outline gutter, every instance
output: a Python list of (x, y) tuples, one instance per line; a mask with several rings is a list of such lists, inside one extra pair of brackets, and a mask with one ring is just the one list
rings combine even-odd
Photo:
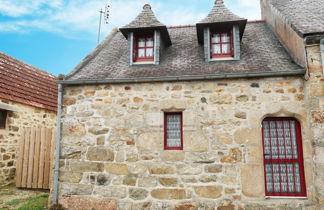
[(56, 131), (55, 148), (54, 167), (54, 175), (53, 180), (54, 178), (53, 195), (53, 202), (54, 204), (58, 203), (58, 199), (59, 177), (59, 168), (60, 150), (60, 146), (61, 132), (61, 128), (62, 102), (62, 94), (63, 86), (62, 84), (58, 84), (58, 103), (57, 116)]
[(57, 83), (60, 84), (70, 85), (93, 84), (108, 84), (106, 83), (113, 84), (129, 83), (158, 82), (162, 82), (185, 81), (195, 81), (204, 80), (225, 79), (252, 78), (267, 77), (288, 76), (305, 75), (306, 71), (305, 68), (301, 70), (290, 71), (272, 72), (266, 72), (244, 73), (218, 74), (204, 75), (192, 75), (178, 76), (156, 77), (130, 78), (120, 79), (98, 79), (90, 80), (92, 79), (80, 80), (58, 80)]

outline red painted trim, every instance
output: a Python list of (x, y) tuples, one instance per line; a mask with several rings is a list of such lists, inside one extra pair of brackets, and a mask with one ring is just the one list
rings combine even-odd
[[(224, 58), (233, 57), (234, 55), (233, 35), (233, 31), (232, 29), (228, 31), (222, 31), (210, 32), (210, 52), (211, 58)], [(222, 48), (223, 44), (230, 44), (230, 53), (222, 53)], [(220, 54), (213, 54), (213, 45), (220, 45)], [(222, 37), (221, 35), (225, 33), (227, 33), (228, 37), (229, 35), (230, 41), (228, 42), (222, 42)], [(220, 36), (220, 42), (213, 42), (212, 40), (212, 36), (215, 34), (219, 34)]]
[[(281, 196), (302, 197), (306, 197), (307, 195), (304, 168), (303, 158), (302, 137), (301, 125), (300, 125), (299, 121), (294, 118), (283, 118), (277, 117), (279, 118), (266, 118), (262, 123), (262, 141), (263, 149), (264, 173), (264, 177), (265, 191), (266, 196), (276, 196), (280, 197)], [(284, 127), (283, 122), (287, 120), (292, 120), (297, 123), (296, 124), (296, 130), (294, 131), (290, 128), (290, 132), (297, 132), (296, 133), (296, 142), (297, 146), (298, 158), (297, 159), (265, 159), (265, 152), (264, 133), (264, 129), (263, 122), (268, 121), (275, 121), (276, 123), (276, 129), (278, 121), (280, 121)], [(266, 163), (299, 163), (299, 172), (301, 188), (301, 193), (268, 193), (266, 177)], [(270, 144), (270, 154), (272, 158), (272, 151), (271, 136), (269, 132)], [(295, 178), (295, 172), (293, 166), (293, 175)], [(287, 190), (289, 189), (288, 186), (288, 176), (287, 179)], [(272, 179), (272, 183), (274, 183), (274, 179)], [(280, 153), (278, 153), (278, 158), (279, 158)], [(286, 165), (286, 171), (288, 170), (287, 168), (287, 164)], [(292, 141), (291, 143), (291, 148), (292, 146)], [(279, 143), (277, 145), (279, 148)], [(286, 144), (286, 141), (283, 143)], [(289, 122), (289, 126), (291, 126), (290, 124)], [(286, 151), (285, 149), (285, 153), (286, 155)], [(292, 149), (292, 153), (293, 155), (293, 151)], [(280, 167), (279, 165), (279, 169), (280, 171)], [(280, 175), (280, 179), (281, 181), (281, 177)], [(280, 188), (281, 190), (281, 186), (280, 184)], [(296, 186), (296, 184), (293, 185)], [(291, 134), (290, 137), (291, 139)], [(273, 176), (273, 171), (272, 174)], [(274, 185), (273, 188), (274, 190)]]
[(3, 110), (0, 110), (0, 112), (4, 113), (4, 117), (2, 121), (0, 121), (0, 129), (5, 129), (6, 127), (7, 115), (7, 111)]
[[(134, 41), (133, 58), (134, 62), (141, 62), (150, 61), (154, 61), (154, 49), (155, 45), (154, 40), (154, 35), (148, 35), (138, 36), (134, 35)], [(139, 47), (138, 45), (138, 41), (140, 38), (144, 38), (145, 40), (145, 46), (143, 47)], [(147, 38), (148, 39), (151, 38), (153, 39), (153, 46), (148, 47), (147, 45), (146, 47), (147, 42)], [(144, 49), (144, 57), (139, 58), (138, 55), (138, 50), (140, 49)], [(146, 49), (150, 49), (148, 48), (152, 48), (153, 50), (152, 56), (147, 56), (146, 53)]]
[[(164, 150), (183, 150), (183, 113), (181, 112), (165, 112), (164, 115)], [(180, 141), (181, 139), (181, 146), (179, 147), (167, 147), (167, 116), (169, 115), (180, 115), (180, 127), (181, 131), (180, 136), (181, 136)]]

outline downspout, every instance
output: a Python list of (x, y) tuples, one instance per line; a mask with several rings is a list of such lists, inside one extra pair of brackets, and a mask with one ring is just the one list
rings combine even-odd
[(321, 55), (322, 63), (323, 75), (322, 75), (324, 78), (324, 39), (323, 37), (320, 41), (320, 47)]
[(63, 86), (62, 84), (58, 84), (58, 104), (57, 117), (56, 137), (55, 142), (56, 140), (55, 146), (54, 173), (54, 178), (53, 176), (54, 181), (53, 186), (53, 202), (54, 204), (58, 203), (58, 199), (59, 177), (59, 165), (60, 153), (60, 149), (61, 129), (61, 117), (62, 111), (61, 113), (62, 107), (62, 94)]

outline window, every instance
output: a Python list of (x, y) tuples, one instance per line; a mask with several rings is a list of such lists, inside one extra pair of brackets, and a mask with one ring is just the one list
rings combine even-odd
[(233, 44), (232, 31), (227, 31), (225, 32), (211, 32), (210, 39), (210, 44), (211, 44), (210, 48), (211, 54), (211, 58), (220, 58), (233, 57), (234, 55)]
[(264, 164), (265, 176), (265, 187), (267, 196), (306, 196), (305, 176), (304, 175), (303, 156), (302, 145), (301, 128), (299, 122), (292, 118), (267, 118), (262, 122), (263, 134)]
[(164, 118), (165, 141), (165, 147), (164, 145), (165, 150), (182, 150), (183, 148), (183, 126), (182, 113), (165, 113)]
[(0, 110), (0, 129), (5, 129), (6, 125), (6, 122), (7, 112), (3, 110)]
[(147, 35), (145, 36), (135, 36), (134, 40), (134, 44), (133, 55), (134, 62), (141, 62), (150, 61), (154, 61), (154, 36), (152, 35)]

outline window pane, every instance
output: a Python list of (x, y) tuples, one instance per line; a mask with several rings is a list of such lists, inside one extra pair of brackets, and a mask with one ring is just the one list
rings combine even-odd
[(298, 146), (297, 141), (301, 141), (297, 135), (297, 121), (292, 119), (285, 119), (279, 118), (277, 119), (270, 119), (263, 121), (262, 125), (263, 127), (263, 135), (264, 155), (265, 165), (266, 181), (267, 193), (278, 195), (290, 195), (294, 196), (297, 194), (305, 193), (303, 189), (305, 190), (305, 186), (303, 186), (304, 180), (302, 181), (301, 173), (303, 173), (300, 165), (303, 161), (298, 154)]
[(230, 54), (230, 44), (222, 44), (222, 54)]
[(212, 43), (220, 43), (220, 34), (212, 34)]
[(153, 48), (146, 48), (146, 57), (153, 57)]
[(139, 39), (138, 40), (138, 47), (145, 47), (145, 38), (141, 38)]
[(177, 114), (173, 114), (175, 115), (168, 115), (166, 116), (166, 120), (167, 126), (166, 124), (167, 132), (167, 147), (181, 147), (181, 115)]
[(6, 112), (1, 110), (0, 111), (0, 129), (1, 129), (5, 128), (6, 114)]
[(144, 58), (145, 56), (145, 49), (138, 49), (138, 57), (140, 58)]
[(212, 45), (212, 54), (221, 54), (221, 51), (220, 44), (216, 44)]
[(154, 43), (154, 39), (152, 38), (147, 38), (146, 45), (148, 47), (153, 47)]
[(228, 33), (222, 33), (222, 42), (230, 42), (230, 36), (229, 38)]
[(290, 120), (284, 121), (263, 121), (264, 137), (264, 149), (265, 155), (264, 153), (266, 159), (298, 159), (298, 153), (296, 131), (296, 121)]

